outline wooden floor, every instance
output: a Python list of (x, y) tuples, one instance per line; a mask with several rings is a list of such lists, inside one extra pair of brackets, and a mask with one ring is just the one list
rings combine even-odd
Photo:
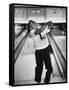
[[(28, 39), (25, 44), (20, 53), (19, 57), (18, 57), (16, 62), (15, 65), (15, 85), (28, 84), (36, 84), (38, 83), (34, 81), (35, 73), (35, 65), (36, 67), (35, 59), (34, 50), (32, 49), (33, 47), (33, 43), (32, 40), (30, 40)], [(56, 63), (55, 58), (53, 54), (53, 52), (50, 56), (53, 68), (53, 74), (52, 72), (50, 83), (65, 82), (66, 82), (66, 78), (62, 78), (60, 74), (59, 70)], [(66, 36), (60, 35), (62, 36), (59, 36), (53, 35), (54, 39), (61, 50), (64, 57), (66, 58)], [(45, 66), (43, 68), (42, 78), (41, 83), (44, 83), (44, 78), (46, 73)], [(29, 43), (29, 42), (32, 43), (32, 45), (30, 44)]]

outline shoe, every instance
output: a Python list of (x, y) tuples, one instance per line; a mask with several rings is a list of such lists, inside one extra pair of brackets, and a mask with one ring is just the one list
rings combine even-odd
[(45, 84), (49, 84), (51, 82), (48, 80), (44, 80), (44, 81)]
[(36, 80), (36, 79), (34, 80), (38, 83), (36, 84), (40, 84), (40, 80)]

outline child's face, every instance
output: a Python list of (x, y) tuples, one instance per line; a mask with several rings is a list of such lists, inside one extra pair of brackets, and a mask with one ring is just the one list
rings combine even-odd
[(30, 27), (31, 31), (33, 28), (34, 30), (38, 29), (38, 25), (34, 23), (30, 23)]
[(46, 31), (49, 32), (50, 32), (50, 26), (47, 25), (46, 27)]
[(30, 30), (34, 29), (33, 28), (32, 23), (30, 23)]

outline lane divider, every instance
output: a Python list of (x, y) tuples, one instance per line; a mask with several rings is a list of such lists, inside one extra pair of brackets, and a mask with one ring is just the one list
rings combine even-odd
[(55, 59), (58, 65), (59, 70), (62, 77), (65, 78), (66, 76), (66, 62), (62, 56), (60, 50), (57, 48), (59, 48), (54, 40), (50, 34), (48, 35), (47, 33), (47, 36), (49, 40), (53, 50), (54, 55), (56, 59)]
[(28, 36), (28, 31), (26, 34), (22, 39), (16, 48), (15, 51), (14, 59), (15, 59), (14, 63), (15, 63), (23, 47)]

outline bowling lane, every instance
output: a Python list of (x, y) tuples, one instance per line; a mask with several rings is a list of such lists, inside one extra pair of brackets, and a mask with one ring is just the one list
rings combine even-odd
[[(32, 54), (28, 54), (23, 56), (21, 51), (21, 54), (15, 65), (15, 83), (19, 85), (20, 84), (38, 84), (34, 81), (35, 71), (35, 65), (36, 67), (35, 61), (35, 57), (34, 53)], [(53, 72), (51, 76), (51, 80), (50, 83), (59, 82), (63, 82), (66, 81), (61, 78), (63, 77), (60, 77), (59, 69), (57, 67), (57, 63), (56, 65), (55, 59), (53, 54), (50, 55), (51, 57), (53, 68)], [(43, 68), (43, 72), (42, 76), (41, 83), (44, 83), (44, 79), (46, 71), (45, 69), (45, 65)], [(55, 68), (54, 69), (54, 67), (55, 67)]]
[[(35, 61), (35, 57), (34, 52), (33, 43), (32, 39), (28, 38), (26, 41), (25, 45), (24, 45), (18, 58), (17, 59), (16, 63), (15, 64), (15, 83), (18, 84), (36, 84), (35, 80), (34, 82), (35, 70), (35, 65), (36, 67)], [(50, 55), (53, 68), (53, 72), (51, 76), (51, 82), (50, 80), (51, 83), (58, 82), (65, 82), (65, 80), (63, 80), (63, 79), (60, 75), (60, 74), (57, 63), (56, 62), (55, 58), (53, 53)], [(46, 71), (45, 69), (45, 65), (43, 68), (43, 71), (41, 83), (44, 83), (44, 79)]]
[(22, 39), (25, 35), (27, 31), (25, 31), (27, 30), (23, 31), (19, 37), (15, 39), (15, 44), (14, 47), (15, 45), (14, 49), (16, 49), (16, 48)]
[(50, 55), (51, 59), (53, 68), (53, 74), (52, 72), (50, 83), (51, 83), (64, 82), (66, 82), (66, 79), (63, 79), (60, 74), (59, 69), (57, 63), (55, 59), (56, 59), (53, 53), (51, 54)]
[(66, 36), (64, 31), (62, 30), (61, 30), (57, 29), (59, 30), (55, 29), (54, 31), (54, 28), (51, 32), (52, 36), (60, 50), (66, 61)]
[[(31, 82), (32, 79), (34, 81), (33, 79), (34, 79), (34, 75), (35, 75), (35, 56), (33, 51), (32, 48), (31, 48), (33, 45), (31, 44), (29, 45), (29, 43), (28, 43), (30, 41), (29, 38), (26, 41), (25, 45), (23, 47), (21, 51), (21, 52), (18, 58), (17, 59), (16, 63), (15, 63), (15, 82), (16, 82), (16, 84), (21, 84), (22, 83), (23, 84), (24, 83), (25, 84), (26, 83), (27, 84), (28, 83), (29, 84)], [(31, 43), (32, 43), (32, 40)], [(31, 46), (30, 46), (31, 45)]]
[(66, 64), (65, 60), (62, 55), (62, 54), (57, 46), (57, 45), (52, 37), (53, 36), (50, 36), (48, 35), (51, 45), (52, 46), (54, 55), (56, 56), (56, 60), (59, 66), (59, 69), (62, 77), (65, 78), (66, 78)]
[[(15, 38), (15, 43), (17, 41), (16, 45), (14, 45), (18, 47), (15, 48), (15, 63), (22, 49), (22, 47), (23, 47), (28, 36), (28, 33), (26, 29), (23, 33), (22, 31), (22, 33), (16, 40)], [(21, 38), (22, 38), (22, 39), (21, 40)], [(18, 45), (17, 46), (17, 44), (18, 44)]]
[(61, 52), (63, 55), (66, 61), (66, 36), (53, 36), (53, 37), (56, 42), (58, 46), (61, 51)]

